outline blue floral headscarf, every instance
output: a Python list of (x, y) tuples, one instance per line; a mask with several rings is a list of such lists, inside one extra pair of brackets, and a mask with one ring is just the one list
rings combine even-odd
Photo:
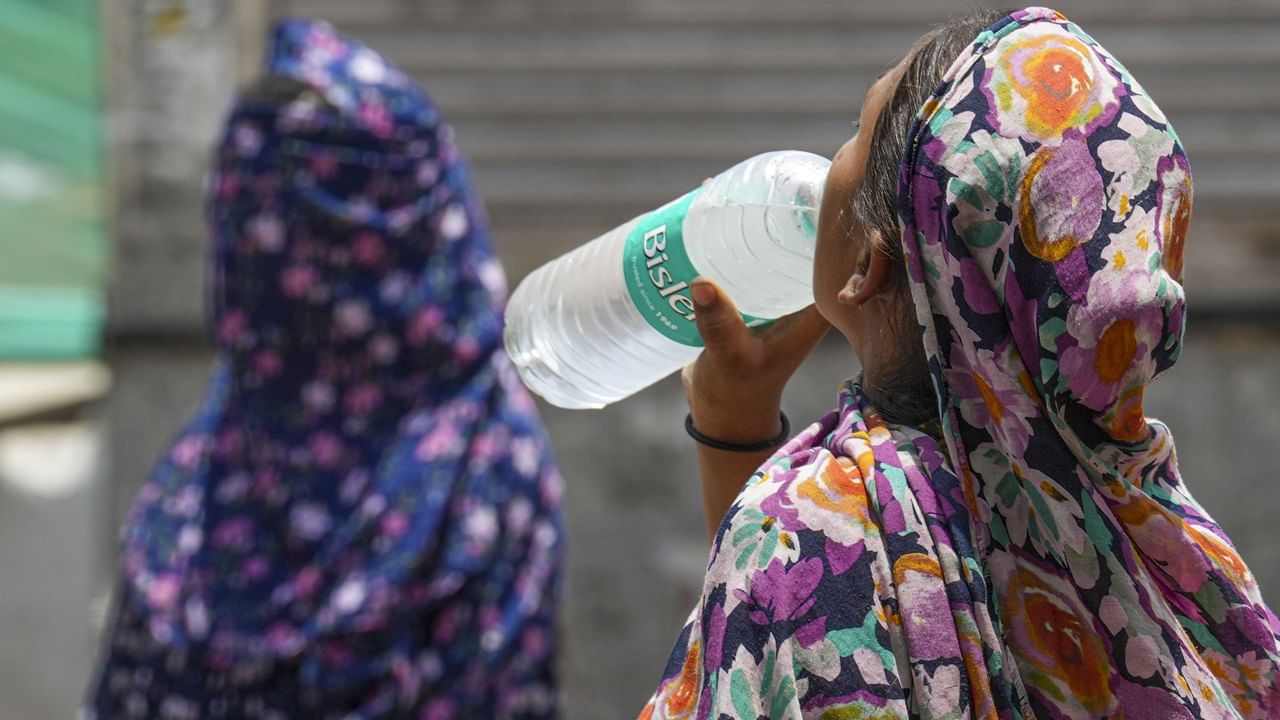
[(471, 189), (467, 167), (436, 107), (404, 74), (375, 53), (320, 22), (288, 21), (279, 26), (270, 49), (265, 78), (292, 91), (254, 93), (236, 102), (214, 157), (208, 204), (214, 239), (213, 308), (218, 362), (208, 399), (142, 488), (126, 528), (123, 557), (125, 617), (134, 617), (157, 642), (199, 658), (196, 671), (233, 672), (237, 667), (279, 663), (297, 665), (297, 682), (318, 698), (343, 696), (369, 718), (421, 709), (454, 717), (540, 717), (554, 713), (552, 669), (556, 588), (561, 562), (560, 480), (536, 411), (500, 348), (504, 274), (489, 245), (483, 208)]

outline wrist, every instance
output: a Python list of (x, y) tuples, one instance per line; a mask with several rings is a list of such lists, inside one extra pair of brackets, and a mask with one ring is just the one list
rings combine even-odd
[(790, 422), (784, 413), (779, 412), (779, 421), (780, 429), (772, 436), (759, 440), (744, 442), (728, 441), (707, 435), (698, 429), (694, 423), (692, 414), (686, 415), (685, 426), (687, 434), (702, 447), (739, 454), (754, 454), (772, 452), (787, 441), (790, 434)]
[(693, 402), (691, 398), (690, 413), (694, 426), (704, 435), (729, 443), (751, 444), (777, 436), (781, 428), (781, 401), (742, 403), (718, 403), (714, 401)]

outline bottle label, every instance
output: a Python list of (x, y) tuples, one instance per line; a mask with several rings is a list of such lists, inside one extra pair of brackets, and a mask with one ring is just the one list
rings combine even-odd
[[(688, 346), (701, 347), (703, 343), (697, 331), (690, 285), (699, 274), (685, 251), (683, 224), (689, 208), (701, 189), (699, 188), (641, 218), (627, 237), (623, 253), (624, 277), (631, 299), (641, 314), (652, 327), (669, 339)], [(769, 320), (743, 314), (744, 321), (751, 327), (767, 324)]]

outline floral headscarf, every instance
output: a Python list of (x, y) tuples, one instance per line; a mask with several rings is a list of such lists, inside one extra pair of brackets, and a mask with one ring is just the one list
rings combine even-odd
[[(468, 170), (435, 106), (399, 69), (322, 22), (289, 21), (278, 26), (265, 75), (304, 89), (280, 100), (250, 96), (236, 103), (214, 159), (208, 200), (214, 238), (214, 330), (219, 359), (208, 400), (145, 484), (129, 519), (124, 542), (124, 617), (137, 617), (156, 641), (200, 659), (192, 673), (279, 662), (298, 666), (298, 683), (355, 701), (365, 718), (420, 708), (450, 716), (537, 717), (554, 714), (553, 660), (555, 599), (561, 560), (560, 479), (534, 406), (499, 346), (505, 277), (490, 248), (483, 211), (469, 184)], [(129, 653), (118, 642), (111, 651), (119, 659)]]
[(968, 496), (979, 560), (987, 571), (1007, 644), (1038, 717), (1112, 716), (1137, 709), (1161, 717), (1277, 717), (1280, 712), (1276, 681), (1278, 623), (1226, 535), (1191, 496), (1179, 476), (1170, 432), (1143, 414), (1143, 390), (1179, 356), (1184, 324), (1182, 260), (1192, 201), (1190, 168), (1178, 138), (1160, 110), (1120, 63), (1071, 22), (1052, 10), (1031, 7), (984, 31), (956, 61), (922, 111), (910, 135), (899, 195), (913, 296), (940, 399), (948, 450)]
[(677, 640), (656, 693), (640, 713), (639, 720), (733, 718), (857, 719), (1019, 717), (1021, 702), (1016, 673), (1007, 661), (989, 604), (989, 592), (970, 539), (969, 519), (960, 483), (934, 438), (918, 430), (886, 424), (854, 382), (840, 392), (839, 407), (786, 444), (749, 481), (718, 529), (700, 602)]
[(1266, 718), (1279, 716), (1277, 622), (1229, 540), (1190, 495), (1178, 476), (1169, 430), (1142, 414), (1143, 389), (1177, 356), (1184, 322), (1180, 261), (1191, 205), (1190, 173), (1179, 143), (1161, 112), (1119, 64), (1059, 13), (1035, 7), (1013, 14), (980, 34), (953, 64), (912, 128), (899, 189), (911, 288), (940, 401), (946, 448), (919, 430), (886, 424), (855, 382), (845, 386), (837, 409), (784, 446), (749, 481), (718, 529), (700, 602), (676, 642), (660, 684), (639, 718), (1068, 718), (1107, 717)]

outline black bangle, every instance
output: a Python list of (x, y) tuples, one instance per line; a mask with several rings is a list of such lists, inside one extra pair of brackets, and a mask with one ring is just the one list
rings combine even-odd
[(760, 442), (742, 444), (726, 442), (709, 437), (695, 428), (691, 414), (687, 414), (685, 422), (685, 428), (688, 435), (700, 444), (715, 449), (732, 452), (757, 452), (774, 448), (780, 445), (788, 439), (790, 434), (790, 422), (785, 413), (780, 411), (781, 430), (777, 436)]

